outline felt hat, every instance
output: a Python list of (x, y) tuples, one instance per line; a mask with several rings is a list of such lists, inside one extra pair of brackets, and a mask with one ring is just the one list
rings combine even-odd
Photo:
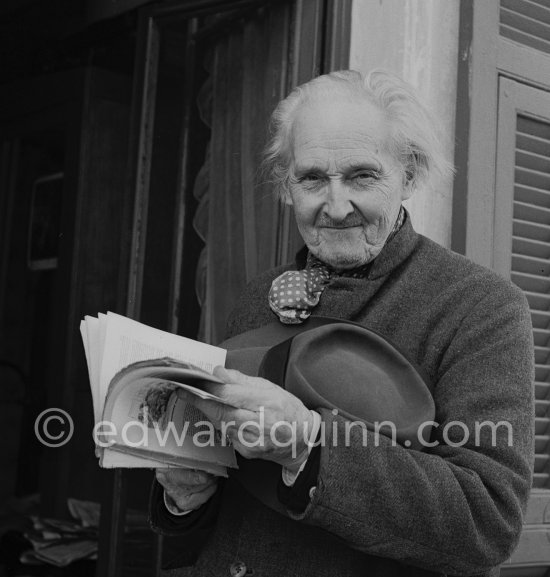
[(374, 430), (383, 421), (394, 423), (396, 441), (409, 448), (422, 448), (417, 432), (420, 425), (434, 419), (435, 409), (429, 381), (422, 372), (403, 352), (378, 333), (356, 323), (332, 318), (311, 316), (305, 323), (298, 325), (284, 325), (278, 321), (237, 336), (221, 344), (228, 350), (226, 368), (237, 369), (246, 374), (263, 377), (284, 388), (299, 398), (310, 409), (330, 409), (350, 420), (364, 422), (369, 430)]
[[(233, 337), (220, 345), (227, 349), (226, 368), (235, 369), (250, 375), (264, 377), (299, 397), (309, 409), (329, 409), (348, 419), (365, 423), (367, 429), (374, 430), (384, 421), (390, 421), (396, 427), (390, 431), (397, 442), (412, 449), (420, 449), (419, 428), (424, 422), (434, 421), (435, 409), (429, 379), (400, 349), (378, 333), (356, 323), (334, 318), (312, 316), (301, 325), (284, 325), (278, 321)], [(282, 514), (288, 513), (277, 497), (277, 486), (280, 481), (281, 467), (273, 462), (259, 459), (243, 459), (238, 456), (239, 469), (228, 471), (230, 477), (238, 481), (247, 491), (266, 505)], [(430, 427), (421, 430), (422, 438), (428, 438)], [(381, 434), (388, 432), (383, 428), (378, 428)]]

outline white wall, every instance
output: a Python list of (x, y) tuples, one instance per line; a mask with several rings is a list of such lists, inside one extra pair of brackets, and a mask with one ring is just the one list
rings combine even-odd
[[(453, 161), (457, 63), (458, 55), (459, 0), (353, 0), (350, 67), (365, 73), (373, 68), (386, 68), (398, 74), (415, 86), (440, 119), (448, 160)], [(419, 191), (405, 204), (411, 213), (415, 229), (449, 248), (451, 237), (452, 198), (452, 182), (442, 183), (433, 191)]]

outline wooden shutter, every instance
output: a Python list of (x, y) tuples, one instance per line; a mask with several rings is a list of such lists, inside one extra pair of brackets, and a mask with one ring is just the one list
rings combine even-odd
[(546, 0), (500, 0), (500, 35), (521, 44), (546, 53), (550, 53), (550, 3)]
[(536, 456), (533, 486), (539, 488), (550, 488), (549, 477), (550, 381), (550, 228), (550, 125), (539, 120), (521, 115), (517, 117), (516, 140), (516, 173), (514, 193), (513, 233), (512, 252), (512, 280), (525, 291), (531, 307), (535, 348), (536, 374), (535, 392), (536, 398)]
[(494, 266), (497, 271), (508, 277), (525, 292), (531, 311), (535, 349), (536, 374), (534, 383), (536, 402), (535, 449), (536, 455), (534, 468), (533, 489), (520, 543), (509, 563), (503, 567), (503, 575), (550, 575), (550, 516), (545, 512), (550, 510), (550, 93), (529, 87), (502, 77), (499, 84), (499, 106), (495, 211)]

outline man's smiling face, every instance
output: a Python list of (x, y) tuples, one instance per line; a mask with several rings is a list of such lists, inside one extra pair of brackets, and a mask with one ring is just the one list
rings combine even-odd
[(409, 198), (411, 191), (406, 181), (403, 167), (389, 151), (390, 126), (384, 115), (377, 107), (366, 100), (361, 99), (356, 102), (337, 100), (333, 102), (316, 102), (299, 108), (292, 128), (290, 196), (287, 201), (293, 207), (299, 231), (310, 251), (319, 259), (338, 270), (354, 268), (370, 262), (379, 254), (396, 220), (402, 200)]

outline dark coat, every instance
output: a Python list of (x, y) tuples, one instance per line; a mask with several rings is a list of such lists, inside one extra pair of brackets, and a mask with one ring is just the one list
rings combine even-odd
[[(155, 529), (180, 536), (178, 554), (180, 563), (190, 559), (198, 541), (206, 540), (194, 567), (176, 569), (167, 575), (228, 575), (231, 564), (241, 560), (256, 577), (378, 576), (443, 574), (458, 575), (485, 575), (509, 557), (518, 540), (530, 488), (533, 459), (533, 349), (530, 317), (524, 294), (510, 282), (414, 232), (409, 219), (374, 262), (366, 279), (339, 277), (331, 280), (313, 314), (354, 320), (386, 336), (425, 371), (433, 383), (437, 425), (431, 439), (438, 445), (419, 452), (381, 441), (363, 446), (361, 429), (351, 428), (351, 446), (329, 442), (321, 450), (316, 490), (305, 513), (284, 516), (264, 506), (231, 479), (201, 513), (182, 522), (168, 519), (155, 492), (151, 518)], [(248, 285), (228, 324), (229, 337), (274, 321), (266, 299), (273, 278), (293, 266), (270, 271)], [(343, 418), (321, 409), (329, 441), (333, 422)], [(484, 421), (509, 423), (512, 434), (510, 447), (508, 425), (497, 426), (495, 436)], [(463, 425), (448, 426), (455, 421), (463, 423), (470, 435), (466, 443)]]

